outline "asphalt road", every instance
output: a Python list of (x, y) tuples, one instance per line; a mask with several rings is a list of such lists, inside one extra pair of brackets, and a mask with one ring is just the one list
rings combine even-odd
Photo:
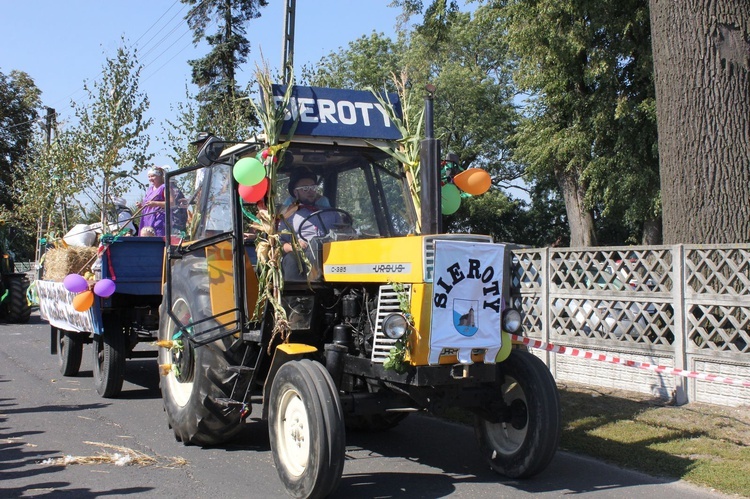
[[(268, 498), (286, 497), (273, 464), (265, 422), (253, 421), (239, 441), (218, 448), (201, 448), (177, 443), (167, 425), (158, 388), (158, 371), (155, 359), (129, 359), (124, 390), (118, 399), (101, 399), (93, 388), (90, 345), (85, 348), (82, 369), (77, 377), (61, 377), (56, 357), (49, 354), (49, 326), (35, 314), (28, 325), (0, 325), (0, 498), (19, 497), (91, 498), (96, 497)], [(621, 470), (584, 457), (558, 452), (548, 469), (533, 479), (521, 481), (505, 479), (491, 472), (479, 457), (472, 429), (422, 416), (411, 416), (395, 429), (382, 434), (348, 434), (344, 475), (334, 498), (437, 498), (446, 496), (472, 498), (532, 497), (560, 498), (575, 494), (579, 497), (688, 499), (719, 495), (679, 482), (662, 481), (642, 474)], [(126, 455), (127, 448), (156, 460), (144, 466), (113, 464), (117, 454)], [(108, 461), (96, 464), (58, 464), (66, 456)], [(185, 464), (175, 465), (176, 458), (185, 459)]]

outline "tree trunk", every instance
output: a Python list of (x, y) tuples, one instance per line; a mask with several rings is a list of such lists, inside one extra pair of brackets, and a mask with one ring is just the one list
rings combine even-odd
[(650, 0), (650, 10), (655, 77), (663, 220), (664, 243), (733, 243), (750, 241), (750, 47), (748, 32), (750, 20), (750, 3), (746, 0)]
[(662, 217), (658, 217), (653, 219), (647, 220), (644, 223), (642, 239), (642, 245), (659, 245), (663, 244), (662, 233)]
[(586, 190), (584, 185), (580, 185), (579, 174), (567, 172), (556, 172), (555, 175), (564, 199), (570, 232), (570, 247), (588, 247), (597, 245), (594, 226), (594, 220), (592, 212), (585, 207), (584, 198)]

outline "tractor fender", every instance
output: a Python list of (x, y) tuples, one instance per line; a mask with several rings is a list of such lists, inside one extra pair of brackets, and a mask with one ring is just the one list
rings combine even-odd
[[(263, 394), (263, 401), (267, 401), (274, 378), (279, 369), (284, 363), (305, 358), (313, 358), (318, 351), (316, 347), (302, 343), (285, 343), (277, 346), (274, 353), (268, 373), (264, 383)], [(267, 420), (268, 416), (268, 404), (264, 403), (262, 411), (262, 419)]]

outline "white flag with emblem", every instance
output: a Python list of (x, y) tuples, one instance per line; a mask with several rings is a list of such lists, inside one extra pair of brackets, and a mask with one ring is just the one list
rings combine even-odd
[(472, 363), (471, 354), (473, 349), (485, 350), (485, 362), (493, 362), (501, 347), (501, 317), (504, 304), (502, 295), (505, 246), (500, 244), (436, 240), (435, 248), (429, 364), (437, 364), (441, 355), (456, 354), (460, 362), (466, 364)]

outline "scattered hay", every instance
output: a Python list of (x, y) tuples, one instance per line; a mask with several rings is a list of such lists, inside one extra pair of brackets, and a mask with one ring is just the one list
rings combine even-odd
[(43, 280), (62, 281), (68, 274), (77, 273), (83, 275), (85, 272), (90, 271), (96, 255), (97, 248), (91, 247), (79, 247), (72, 246), (65, 248), (56, 248), (48, 250), (45, 254), (44, 259), (44, 271)]
[(166, 468), (172, 468), (181, 467), (187, 465), (187, 461), (183, 458), (179, 457), (173, 457), (169, 458), (160, 456), (151, 456), (126, 447), (96, 442), (86, 441), (82, 443), (98, 446), (104, 449), (108, 449), (115, 452), (107, 452), (103, 450), (96, 455), (92, 456), (73, 456), (69, 455), (57, 458), (50, 458), (45, 460), (40, 464), (49, 465), (65, 466), (74, 464), (85, 465), (112, 464), (118, 466), (152, 466)]

